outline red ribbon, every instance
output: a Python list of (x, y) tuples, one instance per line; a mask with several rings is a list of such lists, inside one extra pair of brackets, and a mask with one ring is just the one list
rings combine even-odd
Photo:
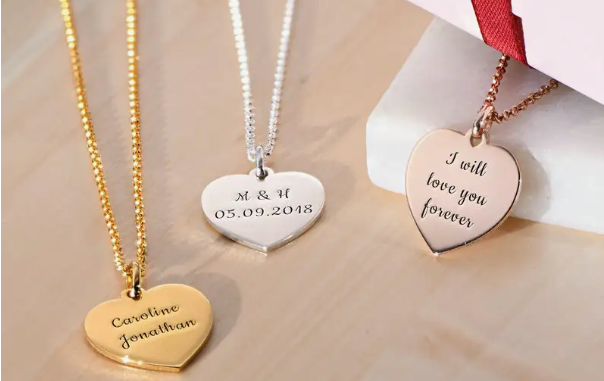
[(472, 0), (472, 3), (484, 42), (497, 50), (508, 55), (516, 60), (528, 65), (526, 54), (523, 34), (522, 19), (512, 13), (511, 0)]

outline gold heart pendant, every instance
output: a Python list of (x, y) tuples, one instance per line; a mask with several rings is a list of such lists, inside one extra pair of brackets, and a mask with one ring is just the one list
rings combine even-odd
[(98, 352), (112, 360), (130, 366), (154, 370), (178, 372), (195, 356), (205, 343), (211, 331), (213, 319), (212, 309), (208, 300), (201, 292), (189, 286), (178, 284), (166, 284), (142, 291), (141, 297), (135, 301), (127, 295), (127, 291), (122, 291), (121, 298), (104, 302), (91, 310), (85, 319), (84, 328), (89, 342)]
[(406, 175), (406, 190), (408, 203), (414, 220), (424, 239), (432, 251), (436, 255), (468, 244), (482, 237), (500, 225), (508, 216), (519, 195), (521, 184), (521, 174), (516, 160), (512, 154), (504, 148), (490, 145), (487, 133), (482, 135), (477, 145), (472, 144), (472, 129), (465, 135), (446, 129), (432, 132), (423, 137), (414, 148), (408, 163)]

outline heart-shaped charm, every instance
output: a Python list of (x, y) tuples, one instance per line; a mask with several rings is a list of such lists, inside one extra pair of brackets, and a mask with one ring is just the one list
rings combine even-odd
[(320, 181), (311, 175), (299, 172), (289, 172), (275, 173), (266, 167), (268, 175), (262, 179), (256, 176), (254, 170), (247, 175), (230, 175), (216, 179), (204, 189), (201, 199), (202, 208), (207, 219), (214, 228), (227, 237), (237, 242), (257, 250), (265, 252), (278, 248), (290, 242), (308, 230), (320, 216), (325, 202), (325, 191)]
[(126, 365), (148, 369), (177, 372), (187, 364), (203, 346), (211, 331), (213, 319), (212, 309), (209, 302), (201, 292), (189, 286), (178, 284), (165, 284), (142, 292), (141, 297), (137, 300), (131, 299), (124, 290), (120, 299), (111, 300), (98, 305), (89, 312), (85, 320), (84, 326), (88, 341), (97, 351), (108, 358)]
[(500, 225), (509, 214), (519, 195), (521, 183), (521, 175), (517, 162), (512, 154), (504, 148), (490, 145), (487, 133), (483, 134), (478, 144), (472, 145), (472, 130), (465, 135), (449, 130), (438, 130), (424, 136), (413, 149), (408, 164), (406, 175), (406, 188), (407, 198), (412, 215), (421, 234), (432, 251), (436, 255), (470, 243), (482, 237)]

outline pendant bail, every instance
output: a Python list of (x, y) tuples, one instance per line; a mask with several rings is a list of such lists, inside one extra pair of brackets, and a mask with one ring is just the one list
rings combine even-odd
[(255, 173), (257, 177), (261, 180), (263, 180), (268, 174), (268, 173), (264, 164), (265, 162), (265, 154), (264, 149), (262, 145), (258, 145), (256, 148), (255, 156), (256, 168)]
[(136, 300), (140, 298), (142, 294), (142, 289), (141, 285), (142, 281), (141, 271), (139, 263), (135, 261), (133, 261), (128, 265), (129, 269), (127, 276), (127, 295), (131, 298)]
[(492, 124), (492, 121), (489, 116), (493, 113), (494, 109), (493, 105), (490, 102), (486, 102), (481, 108), (478, 113), (476, 120), (473, 124), (472, 133), (472, 137), (477, 139), (482, 137), (483, 134), (488, 134)]

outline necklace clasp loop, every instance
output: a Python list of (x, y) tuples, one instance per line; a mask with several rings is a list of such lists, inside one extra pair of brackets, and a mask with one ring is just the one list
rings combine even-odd
[(142, 289), (141, 285), (142, 281), (141, 271), (139, 263), (134, 261), (128, 265), (129, 269), (127, 276), (127, 294), (130, 298), (135, 299), (139, 299), (142, 293)]
[(478, 116), (473, 124), (472, 133), (472, 138), (480, 138), (484, 134), (488, 133), (490, 129), (492, 124), (492, 120), (490, 120), (490, 116), (494, 110), (494, 108), (491, 104), (487, 102), (481, 108), (478, 113)]
[(264, 149), (262, 145), (258, 145), (256, 148), (255, 157), (256, 166), (255, 173), (257, 177), (261, 180), (263, 180), (268, 174), (268, 173), (265, 166), (265, 153)]

